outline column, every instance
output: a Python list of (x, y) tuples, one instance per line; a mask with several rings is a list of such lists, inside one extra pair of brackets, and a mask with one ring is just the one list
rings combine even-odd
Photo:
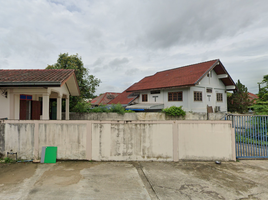
[(9, 101), (10, 99), (9, 104), (9, 112), (8, 119), (14, 119), (14, 98), (13, 89), (10, 89), (8, 96), (9, 94)]
[(49, 94), (43, 94), (43, 103), (42, 107), (43, 105), (42, 109), (43, 107), (42, 119), (45, 120), (49, 120)]
[(60, 94), (58, 94), (57, 101), (57, 120), (61, 120), (62, 118), (62, 95)]
[(14, 94), (13, 98), (14, 100), (14, 119), (19, 120), (20, 114), (20, 95), (18, 94)]
[(65, 106), (66, 106), (65, 111), (65, 120), (69, 120), (69, 97), (70, 96), (66, 97), (66, 101)]

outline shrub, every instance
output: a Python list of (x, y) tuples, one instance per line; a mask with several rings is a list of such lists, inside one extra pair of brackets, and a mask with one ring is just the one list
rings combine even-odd
[(119, 114), (124, 114), (126, 110), (125, 109), (121, 104), (112, 104), (111, 108), (110, 108), (109, 112), (115, 112)]
[(163, 109), (162, 108), (162, 113), (163, 111), (166, 115), (173, 116), (177, 116), (181, 117), (180, 116), (184, 117), (186, 114), (186, 113), (182, 108), (182, 106), (178, 107), (174, 106), (171, 106), (171, 107)]
[(101, 105), (97, 107), (95, 107), (89, 110), (89, 112), (100, 113), (106, 112), (107, 114), (109, 111), (109, 110), (105, 105)]

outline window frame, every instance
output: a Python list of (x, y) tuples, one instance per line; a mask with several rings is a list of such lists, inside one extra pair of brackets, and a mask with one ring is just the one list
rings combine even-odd
[(216, 96), (217, 102), (223, 102), (223, 93), (216, 93)]
[(142, 94), (142, 102), (148, 102), (148, 94)]
[(197, 102), (202, 102), (203, 100), (203, 98), (202, 91), (194, 91), (194, 101)]
[[(168, 92), (168, 102), (180, 101), (180, 102), (183, 101), (183, 92), (181, 91), (177, 92)], [(176, 95), (177, 93), (177, 99), (175, 99)], [(170, 94), (171, 96), (171, 101), (170, 98)], [(181, 96), (181, 101), (180, 98), (179, 97)]]

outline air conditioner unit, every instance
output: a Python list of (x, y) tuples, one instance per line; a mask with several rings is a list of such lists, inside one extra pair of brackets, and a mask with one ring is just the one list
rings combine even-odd
[(215, 112), (220, 112), (220, 106), (215, 106)]

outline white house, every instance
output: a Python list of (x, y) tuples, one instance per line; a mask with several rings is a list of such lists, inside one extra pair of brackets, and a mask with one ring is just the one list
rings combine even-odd
[(136, 104), (125, 107), (128, 109), (144, 111), (158, 110), (172, 106), (182, 106), (185, 111), (200, 112), (227, 112), (227, 95), (226, 91), (236, 89), (236, 85), (226, 70), (221, 62), (218, 59), (205, 62), (158, 72), (156, 74), (144, 78), (127, 89), (127, 92), (132, 92), (139, 95), (138, 99), (135, 100)]
[(69, 100), (70, 96), (79, 96), (80, 93), (74, 70), (70, 69), (50, 69), (48, 70), (0, 70), (0, 119), (16, 119), (25, 120), (29, 119), (36, 120), (42, 119), (45, 120), (54, 119), (61, 120), (62, 112), (62, 99), (64, 99), (65, 107), (66, 119), (69, 119)]

